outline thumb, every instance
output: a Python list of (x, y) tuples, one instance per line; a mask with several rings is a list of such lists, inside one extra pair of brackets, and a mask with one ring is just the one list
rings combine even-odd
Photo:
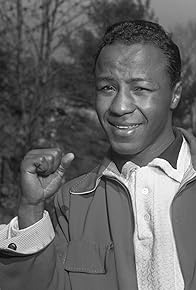
[(69, 153), (65, 154), (62, 158), (61, 162), (56, 172), (56, 173), (62, 177), (63, 177), (67, 168), (68, 168), (75, 157), (73, 153)]

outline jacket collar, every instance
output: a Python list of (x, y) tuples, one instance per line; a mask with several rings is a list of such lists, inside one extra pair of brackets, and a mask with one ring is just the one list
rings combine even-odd
[[(110, 151), (109, 151), (101, 164), (96, 167), (90, 172), (86, 174), (79, 178), (79, 180), (75, 185), (71, 187), (70, 192), (72, 194), (88, 194), (92, 192), (96, 189), (99, 184), (101, 179), (104, 174), (104, 172), (111, 162), (110, 155)], [(176, 167), (177, 166), (177, 162), (178, 156), (182, 142), (182, 138), (183, 134), (182, 135), (181, 129), (174, 128), (174, 130), (176, 137), (177, 141), (178, 142), (174, 143), (175, 141), (157, 158), (156, 159), (164, 158), (165, 160), (169, 162)], [(196, 153), (196, 144), (195, 137), (188, 134), (185, 138), (190, 148), (190, 153), (194, 152), (195, 151)], [(188, 170), (189, 174), (188, 175), (193, 177), (195, 172), (195, 171), (192, 165)], [(192, 164), (196, 163), (196, 156), (192, 156), (195, 160)], [(170, 155), (172, 155), (172, 160), (168, 160)], [(190, 177), (185, 178), (188, 180), (189, 178)], [(169, 153), (170, 151), (171, 149), (171, 154)], [(175, 149), (176, 147), (177, 145), (177, 149)]]

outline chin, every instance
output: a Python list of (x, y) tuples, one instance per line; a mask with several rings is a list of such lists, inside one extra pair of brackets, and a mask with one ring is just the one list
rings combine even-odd
[(140, 151), (138, 146), (136, 144), (134, 147), (132, 143), (130, 147), (130, 144), (112, 144), (112, 148), (114, 152), (120, 155), (133, 155), (131, 156), (138, 154)]

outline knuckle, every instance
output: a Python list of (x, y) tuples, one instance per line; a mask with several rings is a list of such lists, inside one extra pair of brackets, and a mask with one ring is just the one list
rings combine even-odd
[(61, 153), (62, 151), (62, 149), (58, 147), (56, 148), (55, 148), (57, 152)]
[(54, 156), (56, 157), (62, 154), (62, 150), (59, 148), (55, 148), (54, 151)]
[(52, 167), (54, 163), (54, 158), (51, 154), (46, 156), (45, 155), (45, 159), (47, 163), (49, 168), (47, 169), (52, 169)]
[(46, 158), (48, 162), (52, 162), (53, 160), (53, 156), (51, 154), (45, 157)]
[(42, 155), (42, 156), (39, 157), (39, 161), (42, 162), (44, 162), (45, 158), (46, 157)]

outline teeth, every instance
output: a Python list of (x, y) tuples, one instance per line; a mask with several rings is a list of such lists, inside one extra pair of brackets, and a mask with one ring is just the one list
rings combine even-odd
[(120, 129), (126, 129), (130, 127), (127, 126), (115, 126)]
[(135, 125), (126, 126), (122, 126), (116, 125), (117, 128), (122, 129), (126, 129), (133, 128), (139, 126), (139, 124), (135, 124)]

